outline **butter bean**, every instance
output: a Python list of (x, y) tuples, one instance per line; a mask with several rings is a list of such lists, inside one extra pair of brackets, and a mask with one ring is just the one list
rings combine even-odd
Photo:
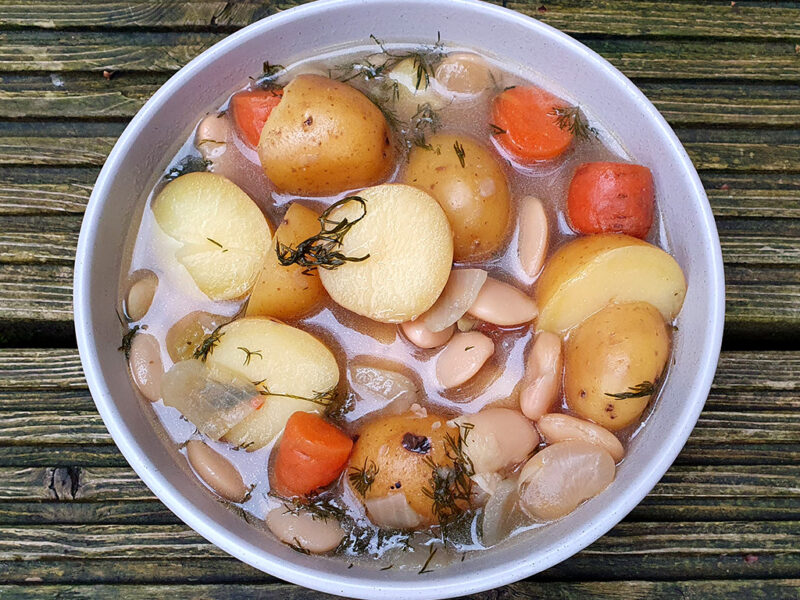
[(438, 332), (434, 332), (427, 327), (421, 318), (417, 320), (405, 322), (400, 325), (402, 331), (409, 341), (418, 347), (426, 349), (435, 348), (443, 345), (449, 341), (455, 331), (455, 326), (451, 325), (443, 330)]
[(532, 422), (518, 411), (506, 408), (486, 408), (474, 414), (460, 416), (454, 420), (458, 425), (472, 424), (463, 450), (472, 462), (475, 473), (493, 473), (514, 465), (525, 460), (539, 443), (539, 436)]
[(144, 397), (151, 402), (157, 402), (160, 398), (160, 387), (164, 372), (159, 343), (156, 338), (148, 334), (138, 333), (133, 338), (130, 349), (129, 362), (132, 378), (137, 388)]
[(227, 119), (214, 113), (209, 115), (202, 120), (198, 126), (195, 139), (195, 144), (203, 158), (210, 161), (220, 157), (225, 151), (229, 128)]
[(290, 545), (299, 547), (309, 552), (316, 554), (327, 552), (336, 548), (343, 538), (345, 533), (336, 519), (315, 519), (309, 512), (301, 510), (296, 514), (287, 511), (287, 506), (281, 506), (271, 510), (266, 516), (266, 523), (271, 532), (281, 541)]
[(563, 366), (561, 340), (559, 336), (550, 332), (543, 331), (537, 336), (526, 360), (526, 368), (520, 393), (520, 407), (524, 415), (530, 419), (536, 421), (546, 414), (557, 397), (561, 383)]
[(611, 455), (615, 462), (619, 462), (624, 456), (624, 449), (618, 438), (611, 432), (601, 426), (582, 419), (563, 414), (551, 413), (543, 416), (536, 424), (548, 443), (554, 443), (566, 440), (581, 440), (602, 447)]
[(538, 315), (538, 309), (533, 299), (522, 291), (511, 285), (492, 278), (488, 277), (480, 290), (476, 299), (467, 312), (478, 319), (497, 325), (504, 326), (520, 325), (534, 320)]
[(542, 202), (535, 197), (529, 196), (523, 199), (520, 205), (519, 216), (518, 254), (521, 266), (527, 275), (534, 277), (540, 272), (547, 252), (549, 235), (549, 229), (547, 217)]
[(125, 312), (131, 321), (139, 321), (145, 316), (150, 307), (158, 285), (158, 277), (152, 271), (142, 271), (134, 274), (132, 283), (127, 294), (125, 306)]
[(457, 387), (471, 379), (494, 353), (494, 344), (490, 338), (479, 332), (456, 333), (437, 357), (436, 372), (439, 383), (446, 389)]
[(236, 503), (244, 502), (247, 496), (247, 489), (240, 474), (231, 462), (200, 440), (190, 440), (186, 445), (187, 457), (196, 474), (221, 497)]

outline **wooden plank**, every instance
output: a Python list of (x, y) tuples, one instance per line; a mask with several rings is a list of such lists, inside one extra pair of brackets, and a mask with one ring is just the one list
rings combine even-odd
[[(181, 521), (157, 499), (149, 501), (114, 501), (79, 503), (47, 502), (0, 502), (0, 525), (25, 525), (34, 523), (55, 525), (70, 524), (176, 524)], [(786, 513), (785, 508), (774, 506), (775, 502), (768, 500), (761, 504), (763, 511), (758, 514), (770, 514), (770, 518), (779, 519)]]
[(80, 445), (109, 444), (113, 442), (101, 418), (97, 412), (64, 414), (57, 411), (19, 411), (0, 413), (0, 445), (36, 445), (59, 444)]
[(0, 390), (29, 389), (86, 389), (87, 387), (77, 350), (73, 348), (66, 349), (0, 348)]
[(128, 463), (115, 445), (72, 446), (68, 445), (49, 445), (47, 446), (0, 446), (0, 465), (7, 466), (15, 466), (24, 468), (33, 466), (52, 467), (55, 457), (61, 465), (81, 465), (103, 467), (126, 467)]
[[(84, 32), (79, 36), (58, 32), (21, 30), (0, 33), (0, 70), (14, 73), (38, 71), (95, 71), (153, 72), (177, 70), (191, 59), (224, 37), (224, 34), (201, 32), (182, 33), (164, 32), (138, 32), (135, 39), (123, 32)], [(685, 40), (678, 44), (665, 40), (639, 39), (607, 39), (585, 38), (584, 42), (605, 57), (630, 77), (642, 79), (666, 79), (772, 81), (785, 85), (800, 81), (800, 65), (796, 58), (795, 41), (753, 42)], [(287, 57), (263, 57), (278, 62)]]
[[(790, 39), (800, 34), (796, 9), (790, 6), (768, 6), (741, 2), (736, 4), (699, 2), (674, 2), (667, 11), (661, 3), (626, 1), (582, 2), (578, 0), (558, 0), (545, 5), (538, 0), (495, 2), (540, 20), (569, 33), (661, 37), (684, 36)], [(109, 29), (148, 28), (229, 30), (244, 26), (280, 10), (305, 3), (293, 2), (209, 1), (146, 2), (94, 1), (89, 4), (41, 2), (32, 6), (16, 1), (2, 3), (0, 26), (53, 29), (80, 27)]]
[[(659, 600), (682, 598), (702, 598), (706, 600), (725, 600), (738, 596), (767, 599), (796, 598), (800, 579), (779, 579), (775, 580), (726, 580), (659, 582), (652, 581), (564, 582), (521, 581), (497, 590), (464, 596), (463, 600), (495, 600), (498, 596), (518, 599), (557, 600), (596, 600), (621, 598)], [(31, 600), (58, 598), (62, 600), (149, 600), (153, 598), (179, 597), (188, 600), (204, 600), (210, 598), (218, 600), (234, 600), (243, 598), (301, 600), (332, 600), (337, 597), (284, 583), (258, 583), (225, 585), (203, 584), (163, 585), (99, 585), (95, 586), (49, 585), (0, 586), (0, 595), (10, 599), (25, 598)]]
[[(622, 523), (581, 553), (553, 568), (547, 575), (555, 577), (613, 578), (616, 573), (631, 579), (668, 578), (686, 579), (714, 577), (723, 572), (730, 577), (790, 577), (796, 575), (800, 560), (800, 523), (795, 521), (746, 523), (725, 521), (704, 523), (670, 523), (630, 522)], [(71, 561), (113, 562), (116, 577), (128, 577), (124, 572), (132, 562), (151, 560), (155, 557), (168, 557), (172, 576), (180, 576), (183, 564), (200, 559), (228, 560), (222, 552), (183, 525), (158, 525), (146, 526), (124, 525), (63, 525), (59, 526), (0, 527), (0, 565), (10, 583), (27, 570), (26, 577), (39, 576), (41, 565)], [(756, 561), (743, 560), (746, 555), (758, 556)], [(17, 563), (16, 573), (4, 567)]]
[[(126, 118), (131, 117), (167, 78), (167, 74), (122, 73), (108, 80), (95, 73), (63, 73), (58, 75), (36, 74), (6, 74), (0, 94), (0, 118)], [(793, 86), (696, 82), (661, 82), (655, 83), (643, 82), (638, 85), (674, 127), (732, 126), (753, 127), (800, 127), (800, 101)]]
[(795, 175), (778, 173), (739, 173), (726, 171), (724, 172), (701, 172), (701, 177), (715, 216), (719, 218), (734, 217), (784, 219), (793, 219), (800, 218), (800, 182)]

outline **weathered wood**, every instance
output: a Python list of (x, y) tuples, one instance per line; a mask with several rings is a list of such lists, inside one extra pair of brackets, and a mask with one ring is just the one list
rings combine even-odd
[[(79, 37), (60, 32), (30, 31), (0, 32), (0, 70), (9, 72), (54, 71), (109, 71), (141, 72), (174, 71), (222, 38), (225, 34), (203, 32), (199, 33), (145, 32), (137, 33), (135, 40), (125, 33), (83, 32)], [(587, 39), (582, 40), (630, 77), (642, 79), (685, 79), (773, 81), (784, 85), (800, 81), (800, 65), (796, 58), (794, 41), (776, 42), (684, 41), (679, 44), (670, 41), (646, 39)], [(267, 57), (274, 61), (280, 61), (285, 57)]]
[[(552, 569), (547, 575), (555, 577), (609, 578), (621, 573), (627, 578), (677, 578), (684, 579), (714, 577), (723, 572), (730, 577), (790, 577), (795, 575), (800, 561), (800, 524), (794, 520), (778, 523), (711, 522), (707, 523), (668, 523), (632, 522), (622, 523), (581, 553)], [(17, 573), (27, 570), (29, 578), (34, 574), (51, 561), (63, 562), (72, 560), (114, 562), (117, 577), (133, 560), (152, 560), (153, 555), (164, 556), (174, 568), (172, 576), (179, 574), (184, 563), (200, 559), (226, 559), (224, 553), (182, 525), (123, 526), (109, 525), (0, 527), (0, 568), (17, 561)], [(745, 555), (759, 556), (755, 562), (744, 560)], [(15, 581), (14, 573), (8, 571), (7, 581)]]
[[(659, 37), (683, 36), (764, 38), (769, 39), (792, 39), (800, 35), (796, 9), (790, 6), (777, 7), (746, 3), (674, 2), (666, 11), (664, 5), (656, 2), (610, 1), (588, 3), (577, 0), (560, 0), (544, 4), (537, 0), (510, 2), (494, 0), (495, 4), (501, 4), (572, 34), (600, 33), (606, 35), (621, 35)], [(77, 27), (88, 28), (149, 28), (230, 30), (244, 26), (273, 13), (303, 3), (295, 2), (208, 1), (145, 2), (93, 1), (87, 4), (41, 2), (32, 6), (18, 1), (3, 3), (0, 15), (0, 26), (53, 29)]]
[(51, 467), (56, 456), (59, 463), (65, 465), (81, 465), (101, 467), (126, 467), (128, 463), (115, 445), (72, 446), (66, 445), (30, 446), (0, 446), (0, 465), (25, 468), (34, 466)]
[(113, 442), (99, 415), (95, 412), (87, 413), (63, 414), (59, 412), (20, 411), (0, 413), (0, 444), (8, 445), (85, 444), (109, 444)]
[[(181, 521), (157, 499), (149, 501), (110, 501), (81, 503), (77, 502), (68, 503), (60, 502), (0, 502), (0, 524), (5, 525), (48, 524), (54, 525), (69, 524), (79, 525), (84, 524), (176, 524)], [(774, 506), (775, 502), (768, 499), (761, 505), (764, 511), (757, 514), (768, 514), (777, 519), (788, 513), (784, 508)]]
[(76, 349), (41, 349), (19, 348), (0, 348), (0, 389), (4, 390), (23, 389), (86, 389), (86, 383), (78, 354)]

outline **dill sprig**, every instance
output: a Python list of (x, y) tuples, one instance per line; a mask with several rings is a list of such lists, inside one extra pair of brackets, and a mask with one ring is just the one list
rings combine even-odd
[(294, 536), (293, 543), (287, 543), (288, 546), (295, 551), (305, 555), (310, 555), (311, 551), (302, 546), (302, 544), (298, 538)]
[(209, 237), (205, 238), (210, 242), (216, 246), (220, 248), (223, 253), (228, 251), (229, 250), (222, 245), (222, 244), (215, 240)]
[(599, 131), (589, 125), (587, 120), (580, 108), (576, 106), (570, 106), (566, 107), (553, 107), (551, 115), (556, 117), (556, 123), (560, 129), (569, 131), (573, 136), (583, 139), (589, 139), (592, 137), (599, 138)]
[(131, 347), (133, 339), (138, 332), (141, 328), (138, 324), (128, 329), (128, 331), (122, 336), (121, 344), (117, 351), (123, 351), (126, 360), (130, 358)]
[(252, 80), (252, 85), (260, 89), (269, 90), (273, 90), (280, 87), (277, 82), (280, 75), (286, 70), (284, 66), (279, 64), (272, 65), (268, 61), (264, 62), (262, 67), (263, 71), (261, 75)]
[(209, 355), (213, 354), (214, 348), (219, 344), (220, 338), (225, 334), (219, 330), (225, 325), (220, 325), (208, 336), (203, 341), (193, 354), (193, 358), (200, 360), (205, 363)]
[(346, 509), (336, 504), (333, 498), (329, 496), (319, 496), (307, 495), (303, 498), (298, 497), (292, 498), (286, 498), (270, 491), (268, 495), (281, 501), (284, 505), (286, 513), (296, 515), (306, 512), (311, 516), (313, 520), (335, 520), (341, 522), (347, 517)]
[[(356, 223), (363, 219), (367, 211), (366, 201), (359, 196), (349, 196), (336, 202), (323, 212), (318, 219), (321, 225), (319, 233), (299, 243), (296, 248), (277, 241), (276, 246), (276, 252), (279, 263), (283, 266), (296, 264), (305, 268), (303, 273), (307, 274), (318, 268), (331, 270), (348, 262), (360, 262), (369, 258), (370, 254), (360, 257), (350, 257), (345, 255), (337, 250), (342, 245), (344, 237)], [(329, 218), (332, 211), (349, 202), (357, 202), (362, 207), (362, 213), (352, 221), (346, 218), (338, 221)]]
[(505, 134), (508, 132), (506, 130), (500, 127), (493, 123), (489, 123), (489, 126), (491, 130), (492, 135), (500, 135)]
[(418, 573), (418, 574), (422, 574), (434, 571), (428, 568), (438, 549), (431, 544), (429, 554), (425, 562), (422, 566)]
[(425, 458), (425, 463), (432, 469), (428, 488), (423, 488), (422, 493), (431, 500), (433, 513), (439, 523), (442, 541), (447, 543), (450, 528), (459, 520), (471, 503), (471, 478), (474, 473), (474, 465), (464, 449), (470, 431), (474, 428), (474, 424), (464, 423), (459, 426), (459, 431), (455, 438), (450, 432), (446, 434), (444, 439), (445, 455), (448, 460), (443, 464), (438, 464), (429, 456)]
[(196, 172), (206, 172), (211, 163), (203, 158), (194, 155), (190, 155), (185, 157), (176, 165), (172, 167), (165, 173), (164, 178), (165, 181), (169, 182), (185, 174)]
[(336, 422), (343, 422), (346, 414), (347, 414), (355, 409), (357, 400), (354, 394), (350, 393), (337, 396), (327, 405), (325, 412), (325, 417)]
[(262, 355), (261, 351), (252, 351), (244, 347), (237, 347), (237, 349), (242, 350), (245, 354), (244, 362), (243, 365), (245, 366), (249, 365), (253, 356), (257, 356), (259, 359), (263, 359), (263, 355)]
[(655, 392), (655, 382), (644, 381), (636, 385), (628, 388), (628, 391), (619, 393), (605, 393), (605, 396), (617, 399), (627, 399), (650, 396)]
[(256, 386), (261, 385), (263, 389), (259, 390), (259, 394), (265, 396), (275, 396), (307, 401), (315, 403), (325, 407), (329, 406), (333, 402), (336, 397), (336, 390), (335, 386), (325, 391), (316, 391), (309, 397), (286, 393), (272, 392), (264, 383), (265, 379), (258, 382), (252, 382)]
[(372, 485), (379, 471), (378, 467), (372, 459), (366, 459), (362, 468), (351, 466), (348, 474), (348, 478), (352, 487), (364, 498)]
[(465, 168), (465, 151), (463, 145), (457, 140), (456, 140), (453, 147), (456, 154), (462, 167)]
[(411, 118), (407, 128), (406, 145), (409, 150), (414, 146), (420, 147), (438, 153), (442, 151), (438, 148), (434, 148), (431, 144), (427, 143), (426, 136), (427, 133), (436, 133), (441, 125), (441, 117), (428, 102), (417, 106), (417, 111)]
[(376, 76), (382, 75), (404, 60), (412, 59), (414, 69), (414, 84), (416, 90), (425, 89), (429, 86), (431, 80), (435, 75), (435, 70), (439, 63), (445, 56), (444, 46), (441, 41), (441, 35), (438, 31), (436, 43), (432, 45), (422, 46), (412, 51), (394, 51), (387, 49), (383, 41), (370, 33), (370, 37), (380, 48), (384, 60)]

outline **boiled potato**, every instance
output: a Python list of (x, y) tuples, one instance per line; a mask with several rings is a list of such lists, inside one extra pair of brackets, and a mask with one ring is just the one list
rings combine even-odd
[(489, 256), (500, 249), (508, 235), (511, 206), (509, 189), (506, 178), (498, 162), (486, 148), (467, 135), (438, 134), (429, 138), (428, 142), (433, 150), (416, 146), (410, 153), (408, 167), (403, 178), (404, 183), (416, 186), (432, 195), (443, 208), (453, 229), (456, 261), (466, 261)]
[[(652, 392), (646, 393), (648, 387), (652, 389), (663, 372), (670, 350), (670, 339), (667, 327), (660, 312), (652, 305), (642, 302), (622, 304), (612, 304), (588, 318), (569, 334), (565, 348), (565, 391), (568, 407), (579, 415), (613, 431), (626, 427), (639, 418), (652, 397)], [(629, 394), (635, 397), (615, 398), (608, 394)]]
[(299, 317), (312, 311), (323, 299), (325, 292), (318, 274), (314, 271), (304, 274), (304, 267), (297, 265), (283, 266), (278, 261), (276, 253), (277, 242), (295, 247), (302, 241), (319, 233), (320, 229), (319, 216), (316, 212), (298, 203), (293, 203), (287, 211), (275, 234), (263, 268), (256, 284), (252, 291), (246, 311), (246, 316), (270, 316), (280, 319), (290, 319)]
[[(449, 277), (453, 258), (452, 234), (446, 216), (435, 200), (426, 193), (412, 187), (398, 184), (387, 184), (366, 189), (357, 195), (365, 200), (366, 214), (344, 236), (342, 246), (337, 249), (347, 257), (370, 257), (360, 262), (348, 262), (331, 270), (319, 269), (319, 275), (328, 294), (340, 305), (356, 313), (380, 322), (397, 323), (412, 320), (430, 308), (441, 293)], [(365, 209), (357, 202), (351, 201), (333, 210), (329, 218), (335, 222), (346, 218), (351, 221), (360, 217)]]
[(443, 108), (450, 102), (432, 85), (433, 81), (431, 73), (419, 68), (419, 63), (413, 56), (401, 61), (389, 71), (388, 76), (396, 86), (396, 94), (392, 108), (400, 119), (407, 120), (411, 119), (422, 105), (427, 104), (435, 111)]
[(680, 310), (686, 291), (686, 281), (680, 267), (674, 258), (659, 248), (633, 237), (619, 234), (602, 234), (578, 238), (559, 249), (546, 265), (538, 281), (536, 292), (536, 300), (540, 310), (537, 329), (562, 334), (610, 303), (647, 302), (656, 307), (666, 321), (671, 321)]
[(201, 291), (213, 300), (228, 300), (243, 297), (253, 285), (264, 263), (271, 236), (267, 221), (256, 204), (239, 187), (223, 176), (205, 172), (185, 174), (167, 184), (153, 202), (152, 209), (157, 223), (165, 233), (183, 244), (176, 254), (177, 259), (187, 270)]
[(421, 417), (408, 413), (404, 415), (384, 417), (370, 422), (358, 431), (359, 436), (354, 446), (347, 471), (347, 480), (355, 495), (365, 503), (400, 493), (404, 494), (410, 508), (419, 515), (419, 525), (431, 525), (436, 523), (432, 500), (422, 490), (430, 490), (432, 470), (428, 460), (445, 467), (453, 464), (446, 454), (445, 440), (448, 433), (457, 441), (459, 433), (458, 428), (447, 425), (445, 418), (432, 415)]
[[(311, 334), (271, 319), (260, 317), (247, 317), (233, 322), (220, 329), (219, 341), (207, 358), (207, 365), (211, 368), (221, 366), (246, 377), (257, 385), (259, 390), (273, 392), (277, 395), (265, 395), (263, 406), (230, 430), (223, 438), (232, 444), (252, 450), (263, 447), (281, 432), (291, 414), (298, 411), (319, 412), (325, 407), (320, 403), (302, 398), (311, 398), (335, 388), (339, 379), (339, 368), (331, 351)], [(276, 394), (284, 394), (301, 397), (295, 398)]]
[(317, 196), (330, 195), (380, 182), (388, 177), (394, 166), (394, 151), (389, 127), (381, 111), (365, 95), (346, 84), (316, 75), (299, 75), (284, 88), (282, 100), (271, 113), (262, 131), (258, 147), (258, 153), (266, 175), (280, 191), (294, 194)]

